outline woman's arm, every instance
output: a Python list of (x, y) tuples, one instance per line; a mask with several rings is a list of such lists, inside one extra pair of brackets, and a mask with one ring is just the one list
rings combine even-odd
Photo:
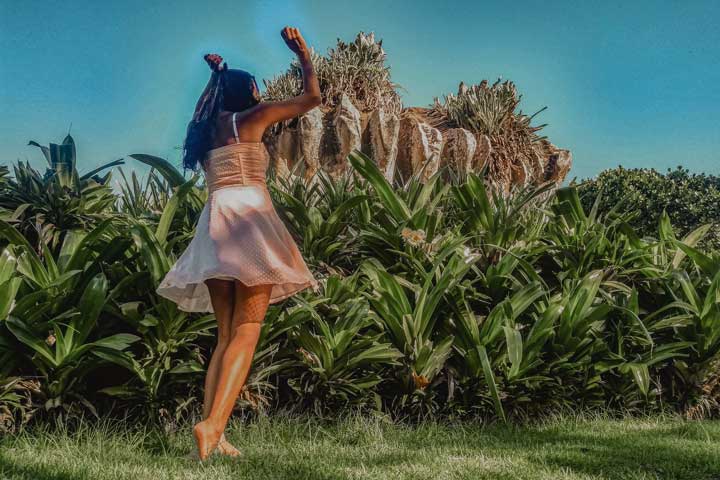
[(266, 127), (274, 123), (296, 117), (303, 114), (317, 106), (321, 103), (321, 94), (318, 80), (312, 65), (310, 53), (303, 38), (297, 28), (285, 27), (280, 34), (290, 49), (297, 54), (302, 69), (303, 81), (303, 93), (287, 100), (262, 102), (256, 107), (257, 111), (253, 112), (253, 116)]

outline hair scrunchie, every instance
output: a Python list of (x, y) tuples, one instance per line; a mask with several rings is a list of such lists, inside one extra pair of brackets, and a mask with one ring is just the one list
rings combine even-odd
[(224, 62), (221, 56), (213, 54), (207, 54), (203, 57), (208, 64), (212, 72), (210, 82), (198, 101), (195, 111), (191, 120), (197, 122), (206, 120), (214, 114), (218, 107), (222, 102), (224, 82), (223, 77), (228, 68), (227, 62)]

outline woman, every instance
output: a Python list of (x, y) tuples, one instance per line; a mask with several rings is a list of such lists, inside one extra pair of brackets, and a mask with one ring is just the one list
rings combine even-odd
[(243, 70), (229, 70), (219, 55), (205, 55), (212, 70), (211, 79), (197, 104), (195, 114), (188, 127), (184, 148), (183, 165), (194, 170), (200, 164), (204, 172), (208, 189), (208, 200), (203, 209), (192, 241), (157, 288), (159, 294), (177, 303), (181, 310), (193, 312), (214, 312), (218, 323), (217, 345), (210, 360), (205, 382), (203, 419), (192, 428), (200, 459), (204, 460), (215, 450), (222, 454), (237, 455), (238, 451), (225, 440), (223, 433), (236, 400), (246, 380), (268, 305), (284, 299), (308, 287), (317, 289), (318, 283), (306, 265), (293, 239), (274, 210), (265, 181), (269, 157), (262, 140), (264, 132), (271, 124), (298, 116), (319, 105), (322, 97), (305, 42), (296, 28), (286, 27), (281, 32), (282, 38), (299, 59), (303, 73), (303, 93), (289, 100), (269, 102), (261, 101), (255, 78)]

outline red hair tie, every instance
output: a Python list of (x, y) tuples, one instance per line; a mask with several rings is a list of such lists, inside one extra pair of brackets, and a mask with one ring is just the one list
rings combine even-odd
[(207, 54), (203, 57), (213, 72), (218, 72), (222, 71), (227, 70), (227, 63), (223, 62), (223, 58), (219, 55), (215, 54)]

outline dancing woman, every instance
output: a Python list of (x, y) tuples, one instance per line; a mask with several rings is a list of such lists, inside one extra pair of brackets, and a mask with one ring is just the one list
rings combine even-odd
[(283, 101), (262, 101), (254, 76), (244, 70), (230, 69), (218, 54), (204, 56), (212, 71), (210, 80), (197, 103), (193, 118), (188, 126), (183, 155), (183, 166), (195, 170), (201, 166), (206, 178), (208, 199), (201, 213), (193, 239), (157, 288), (157, 293), (177, 303), (181, 310), (191, 312), (214, 312), (217, 320), (217, 344), (210, 360), (204, 386), (203, 420), (194, 426), (193, 431), (200, 459), (204, 460), (214, 451), (230, 456), (240, 453), (224, 438), (224, 431), (236, 400), (247, 378), (268, 305), (282, 300), (308, 287), (318, 289), (318, 283), (306, 265), (296, 244), (274, 209), (265, 180), (270, 156), (262, 141), (263, 133), (272, 124), (299, 116), (319, 105), (321, 100), (319, 85), (306, 44), (297, 28), (285, 27), (280, 34), (288, 47), (298, 56), (303, 74), (303, 94)]

